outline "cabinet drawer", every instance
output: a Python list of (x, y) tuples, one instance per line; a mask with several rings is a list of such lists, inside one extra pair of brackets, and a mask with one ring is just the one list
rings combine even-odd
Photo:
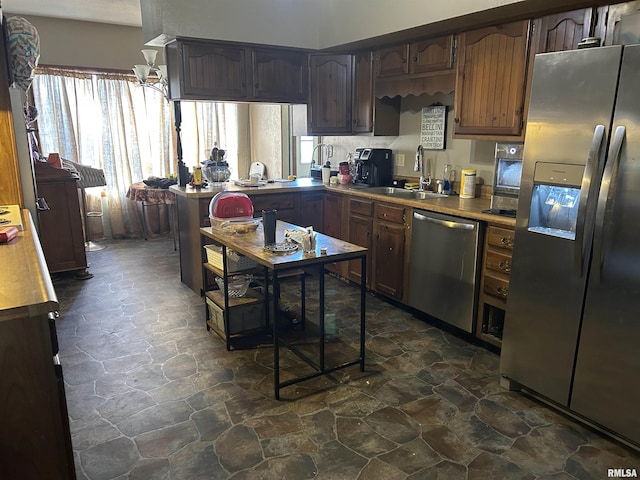
[(378, 204), (376, 210), (377, 211), (376, 216), (378, 219), (382, 219), (390, 222), (399, 223), (404, 223), (405, 217), (405, 207), (395, 206), (397, 205)]
[(489, 295), (498, 298), (505, 300), (507, 299), (509, 282), (503, 279), (495, 277), (489, 274), (485, 274), (484, 281), (484, 292)]
[(509, 275), (511, 270), (511, 255), (506, 253), (494, 251), (488, 251), (486, 255), (486, 268), (503, 274)]
[(351, 214), (356, 214), (365, 216), (369, 216), (369, 217), (373, 215), (373, 210), (374, 204), (370, 201), (361, 200), (353, 198), (349, 200), (349, 210)]
[(506, 249), (511, 250), (513, 249), (514, 239), (514, 231), (510, 229), (492, 226), (488, 226), (487, 241), (488, 245)]

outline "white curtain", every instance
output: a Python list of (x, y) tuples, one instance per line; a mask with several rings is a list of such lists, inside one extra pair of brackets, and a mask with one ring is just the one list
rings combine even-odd
[(212, 148), (216, 146), (226, 152), (225, 157), (233, 174), (238, 172), (239, 141), (238, 134), (239, 125), (238, 110), (237, 105), (232, 103), (190, 102), (181, 102), (182, 122), (182, 132), (183, 160), (190, 169), (209, 157)]
[[(40, 152), (45, 156), (56, 151), (63, 159), (105, 170), (108, 209), (103, 214), (114, 237), (140, 236), (142, 232), (141, 205), (125, 197), (129, 186), (152, 176), (165, 177), (175, 173), (177, 163), (173, 111), (173, 104), (166, 101), (159, 91), (138, 86), (129, 75), (75, 72), (59, 69), (39, 69), (33, 83), (34, 102), (38, 112), (38, 128), (40, 140)], [(238, 156), (238, 121), (235, 104), (181, 102), (183, 159), (190, 169), (204, 159), (214, 143), (228, 151), (227, 159), (237, 170)], [(148, 233), (167, 233), (170, 215), (164, 205), (147, 212), (153, 224), (148, 224)], [(89, 195), (89, 211), (95, 211), (100, 196)]]

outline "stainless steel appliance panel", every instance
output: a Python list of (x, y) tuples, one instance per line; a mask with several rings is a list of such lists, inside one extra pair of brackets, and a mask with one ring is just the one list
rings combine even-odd
[[(571, 409), (640, 444), (640, 415), (636, 412), (640, 401), (640, 384), (637, 379), (640, 372), (640, 250), (640, 232), (637, 223), (640, 218), (640, 96), (637, 89), (640, 84), (640, 45), (625, 46), (613, 124), (613, 130), (619, 133), (618, 140), (622, 140), (619, 156), (614, 155), (618, 146), (613, 140), (604, 175), (598, 203), (593, 258), (588, 286), (571, 402)], [(625, 129), (623, 137), (621, 128)]]
[(413, 209), (411, 253), (409, 269), (409, 305), (438, 319), (471, 333), (473, 328), (477, 302), (475, 291), (479, 270), (480, 227), (478, 222), (418, 209)]
[[(583, 248), (581, 235), (575, 240), (545, 235), (529, 231), (529, 219), (536, 164), (542, 162), (584, 166), (590, 153), (596, 164), (593, 183), (597, 183), (607, 141), (615, 97), (622, 47), (616, 46), (537, 55), (535, 61), (518, 211), (517, 216), (512, 268), (501, 355), (501, 372), (508, 377), (563, 405), (568, 405), (586, 282), (584, 269), (576, 267), (576, 248)], [(582, 186), (592, 191), (591, 184), (583, 179)], [(586, 205), (587, 196), (583, 190), (580, 201)]]

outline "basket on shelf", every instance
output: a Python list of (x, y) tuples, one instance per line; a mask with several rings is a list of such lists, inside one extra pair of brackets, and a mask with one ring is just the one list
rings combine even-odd
[[(240, 275), (228, 276), (227, 279), (228, 293), (229, 297), (237, 298), (242, 297), (245, 295), (252, 280), (254, 276), (242, 274)], [(216, 277), (215, 279), (218, 286), (220, 290), (224, 290), (224, 279), (220, 277)]]
[[(227, 266), (228, 272), (237, 272), (253, 268), (257, 265), (255, 261), (249, 258), (239, 254), (230, 249), (227, 249)], [(212, 245), (206, 245), (204, 246), (207, 256), (207, 263), (223, 271), (222, 246)]]

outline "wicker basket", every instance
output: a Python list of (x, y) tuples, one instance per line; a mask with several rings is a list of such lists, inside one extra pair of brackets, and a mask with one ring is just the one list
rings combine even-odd
[[(256, 267), (256, 262), (229, 249), (227, 249), (227, 263), (228, 273), (238, 272)], [(222, 246), (212, 245), (206, 245), (204, 246), (207, 256), (207, 262), (216, 268), (223, 270)]]

